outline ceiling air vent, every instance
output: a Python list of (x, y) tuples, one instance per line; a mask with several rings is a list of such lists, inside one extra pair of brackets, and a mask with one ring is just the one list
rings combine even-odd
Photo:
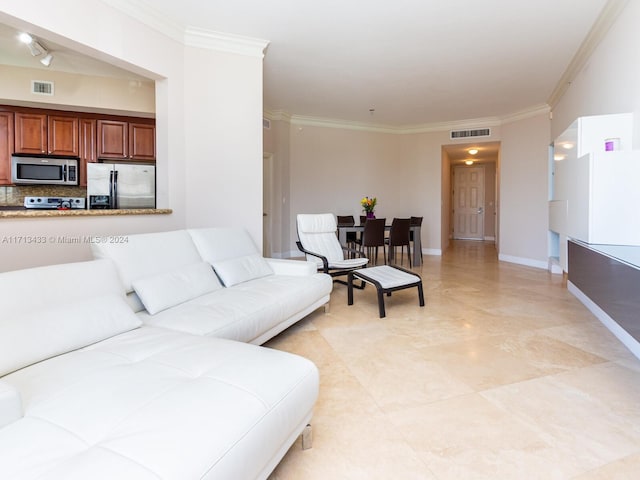
[(482, 129), (475, 129), (452, 131), (450, 133), (450, 139), (456, 139), (474, 137), (486, 137), (491, 135), (490, 128), (484, 128)]
[(31, 85), (31, 93), (41, 95), (45, 95), (54, 96), (54, 82), (32, 80)]
[(266, 118), (263, 118), (262, 122), (264, 130), (265, 129), (270, 129), (270, 120)]

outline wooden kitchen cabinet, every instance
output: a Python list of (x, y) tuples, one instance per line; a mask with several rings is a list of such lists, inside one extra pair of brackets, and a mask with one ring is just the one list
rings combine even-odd
[(58, 116), (34, 113), (15, 112), (15, 153), (38, 155), (56, 155), (77, 157), (79, 152), (78, 129), (78, 117)]
[(47, 153), (47, 115), (17, 112), (15, 115), (15, 152), (29, 154), (42, 155)]
[(77, 117), (57, 116), (48, 115), (47, 119), (48, 129), (48, 154), (53, 155), (60, 155), (77, 157), (79, 154), (79, 121)]
[(14, 113), (8, 112), (0, 111), (0, 185), (7, 185), (11, 184), (11, 158), (14, 148)]
[(103, 159), (142, 161), (155, 161), (155, 126), (150, 123), (136, 123), (123, 121), (109, 120), (98, 120), (97, 125), (98, 147), (98, 158)]
[(130, 158), (137, 160), (156, 160), (155, 141), (155, 126), (150, 124), (129, 123), (129, 150)]
[(128, 158), (128, 122), (112, 120), (97, 120), (98, 138), (97, 146), (98, 150), (98, 158), (123, 160)]
[(97, 138), (97, 121), (94, 119), (80, 118), (79, 123), (79, 141), (80, 165), (79, 186), (87, 186), (87, 164), (97, 162), (97, 148), (96, 144)]

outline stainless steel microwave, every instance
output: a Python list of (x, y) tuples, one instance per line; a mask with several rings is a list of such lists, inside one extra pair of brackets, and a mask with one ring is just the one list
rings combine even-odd
[(11, 171), (12, 183), (26, 185), (40, 184), (51, 185), (78, 185), (78, 159), (66, 158), (30, 157), (12, 156), (11, 163)]

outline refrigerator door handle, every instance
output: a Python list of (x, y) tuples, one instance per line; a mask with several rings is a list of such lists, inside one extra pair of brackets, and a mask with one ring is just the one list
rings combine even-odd
[(111, 209), (115, 208), (114, 205), (114, 172), (112, 169), (109, 173), (109, 208)]
[(119, 171), (116, 170), (112, 171), (114, 177), (113, 182), (113, 189), (112, 204), (112, 208), (117, 209), (119, 208), (118, 201), (118, 172)]

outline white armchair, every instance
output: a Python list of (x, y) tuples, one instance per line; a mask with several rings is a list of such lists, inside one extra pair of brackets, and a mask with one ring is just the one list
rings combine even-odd
[[(369, 260), (356, 250), (343, 247), (338, 240), (336, 218), (331, 214), (297, 214), (297, 229), (299, 241), (297, 243), (299, 250), (305, 253), (307, 260), (315, 262), (319, 271), (326, 273), (334, 277), (346, 275), (352, 270), (364, 267)], [(355, 255), (355, 258), (345, 258), (345, 252), (349, 252)], [(343, 280), (334, 279), (334, 282), (346, 284)]]

